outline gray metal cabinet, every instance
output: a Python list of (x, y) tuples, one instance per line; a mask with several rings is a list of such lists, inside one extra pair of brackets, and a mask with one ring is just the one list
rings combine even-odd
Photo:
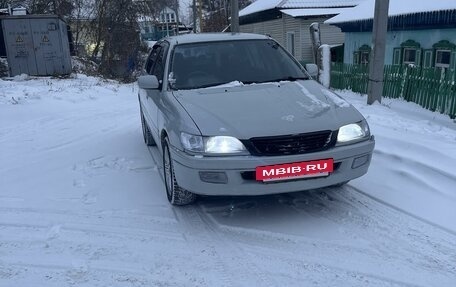
[(23, 16), (9, 16), (1, 18), (9, 67), (11, 76), (19, 75), (23, 73), (31, 75), (44, 76), (61, 75), (71, 73), (71, 59), (68, 40), (66, 23), (55, 15), (25, 15)]

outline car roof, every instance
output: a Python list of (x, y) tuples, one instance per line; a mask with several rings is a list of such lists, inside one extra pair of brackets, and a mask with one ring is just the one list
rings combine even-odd
[(175, 36), (168, 37), (164, 39), (171, 43), (173, 45), (193, 43), (207, 42), (211, 42), (239, 40), (261, 40), (270, 39), (270, 37), (263, 35), (258, 34), (242, 33), (196, 33), (198, 34), (191, 33), (193, 34), (187, 34)]

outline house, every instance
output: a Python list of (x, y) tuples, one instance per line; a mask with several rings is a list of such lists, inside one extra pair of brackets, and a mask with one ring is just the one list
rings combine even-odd
[(138, 19), (138, 23), (140, 28), (141, 39), (145, 41), (156, 41), (164, 37), (176, 35), (185, 31), (189, 31), (189, 28), (185, 27), (185, 25), (182, 25), (178, 19), (177, 13), (173, 9), (166, 7), (161, 10), (157, 19), (147, 16), (143, 16)]
[[(258, 0), (240, 11), (239, 15), (240, 27), (240, 32), (255, 33), (269, 35), (277, 41), (300, 61), (306, 63), (313, 62), (312, 44), (310, 36), (309, 27), (312, 23), (316, 22), (320, 23), (321, 42), (336, 47), (341, 47), (344, 41), (344, 36), (339, 27), (323, 24), (324, 21), (365, 1), (366, 0)], [(343, 55), (343, 51), (340, 51), (340, 59)], [(337, 57), (336, 51), (331, 57)]]
[[(412, 64), (426, 68), (435, 67), (456, 69), (456, 0), (419, 1), (413, 0), (390, 0), (389, 8), (388, 27), (386, 43), (385, 64), (392, 65)], [(371, 48), (373, 20), (375, 0), (368, 0), (358, 6), (345, 11), (325, 22), (340, 28), (345, 34), (344, 63), (351, 64), (368, 64)]]

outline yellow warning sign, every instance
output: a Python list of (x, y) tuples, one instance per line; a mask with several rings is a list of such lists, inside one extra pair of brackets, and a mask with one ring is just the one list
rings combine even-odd
[(21, 36), (17, 36), (16, 40), (16, 44), (17, 43), (23, 42), (23, 40)]
[(49, 39), (45, 34), (42, 39), (42, 42), (46, 42), (44, 43), (49, 42)]

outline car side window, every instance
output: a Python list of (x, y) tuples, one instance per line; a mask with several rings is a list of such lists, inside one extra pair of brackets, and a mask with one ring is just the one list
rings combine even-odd
[(157, 45), (155, 46), (154, 46), (148, 58), (145, 69), (148, 74), (152, 74), (152, 72), (154, 65), (157, 61), (157, 58), (160, 52), (161, 48), (161, 46)]
[(154, 66), (153, 66), (151, 74), (156, 76), (160, 83), (162, 83), (164, 77), (164, 73), (166, 60), (166, 56), (168, 49), (169, 46), (165, 43), (163, 43), (160, 47)]

